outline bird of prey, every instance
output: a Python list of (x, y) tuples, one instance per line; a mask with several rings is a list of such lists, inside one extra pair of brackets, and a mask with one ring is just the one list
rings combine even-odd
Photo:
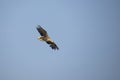
[(47, 31), (43, 29), (39, 24), (36, 28), (38, 32), (39, 32), (41, 36), (37, 38), (41, 41), (45, 41), (48, 45), (49, 44), (52, 49), (56, 50), (57, 49), (58, 50), (59, 49), (57, 45), (55, 43), (48, 35)]

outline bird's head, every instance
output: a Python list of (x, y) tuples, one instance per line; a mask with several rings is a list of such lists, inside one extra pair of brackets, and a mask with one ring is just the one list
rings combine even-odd
[(38, 37), (38, 40), (43, 41), (44, 41), (43, 38), (44, 37)]

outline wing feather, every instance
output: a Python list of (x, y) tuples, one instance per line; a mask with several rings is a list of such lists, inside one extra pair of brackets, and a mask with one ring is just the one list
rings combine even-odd
[(48, 44), (49, 44), (52, 49), (57, 49), (58, 50), (59, 49), (57, 45), (53, 42), (49, 41), (45, 42)]
[(43, 29), (43, 28), (39, 25), (36, 27), (41, 36), (48, 36), (47, 31)]

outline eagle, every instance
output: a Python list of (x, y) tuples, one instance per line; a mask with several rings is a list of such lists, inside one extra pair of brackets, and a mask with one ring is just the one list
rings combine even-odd
[(48, 35), (47, 31), (43, 29), (39, 24), (36, 28), (38, 32), (39, 32), (41, 36), (38, 37), (38, 40), (43, 41), (50, 45), (51, 48), (55, 50), (57, 49), (58, 50), (59, 49), (57, 45), (55, 43)]

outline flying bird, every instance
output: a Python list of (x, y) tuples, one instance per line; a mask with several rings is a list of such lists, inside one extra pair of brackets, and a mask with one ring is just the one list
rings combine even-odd
[(43, 29), (39, 24), (36, 28), (38, 32), (39, 32), (41, 36), (38, 37), (38, 40), (43, 41), (50, 45), (51, 48), (55, 50), (57, 49), (58, 50), (59, 49), (57, 45), (55, 43), (48, 35), (47, 31)]

